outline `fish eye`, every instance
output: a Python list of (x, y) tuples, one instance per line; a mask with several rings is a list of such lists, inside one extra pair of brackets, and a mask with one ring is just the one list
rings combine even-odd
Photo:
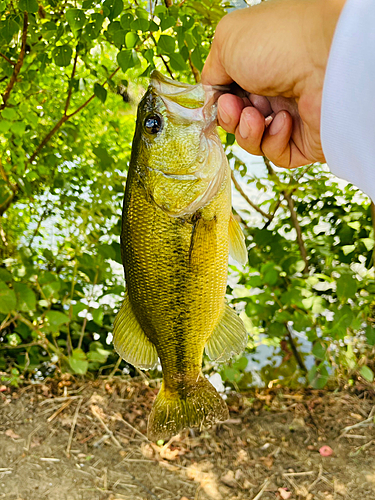
[(157, 134), (160, 130), (162, 126), (162, 120), (160, 116), (158, 115), (151, 115), (146, 118), (144, 122), (144, 126), (146, 130), (149, 134)]

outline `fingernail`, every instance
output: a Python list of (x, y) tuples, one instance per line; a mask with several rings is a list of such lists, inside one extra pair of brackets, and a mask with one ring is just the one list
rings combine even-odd
[(269, 128), (269, 133), (271, 136), (279, 133), (283, 127), (285, 123), (285, 112), (281, 112), (276, 115), (271, 124)]
[(248, 122), (244, 117), (245, 116), (241, 116), (239, 127), (239, 132), (240, 136), (244, 139), (247, 139), (249, 136), (251, 132), (251, 128)]
[(229, 124), (230, 120), (230, 116), (221, 108), (220, 107), (219, 113), (220, 117), (220, 121), (224, 123), (225, 124)]

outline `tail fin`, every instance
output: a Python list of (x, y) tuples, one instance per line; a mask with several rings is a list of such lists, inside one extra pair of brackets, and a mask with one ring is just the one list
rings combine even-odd
[(166, 389), (163, 383), (152, 408), (148, 423), (148, 436), (150, 440), (155, 441), (168, 438), (189, 427), (198, 427), (209, 426), (218, 421), (223, 421), (227, 419), (229, 415), (227, 406), (214, 388), (207, 379), (200, 375), (198, 381), (187, 388), (183, 397), (177, 392), (172, 393)]

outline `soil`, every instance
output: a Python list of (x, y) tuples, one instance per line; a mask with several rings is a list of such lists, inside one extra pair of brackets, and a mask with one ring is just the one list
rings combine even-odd
[(374, 432), (375, 394), (371, 387), (358, 387), (348, 392), (329, 392), (309, 390), (291, 391), (285, 389), (259, 390), (246, 394), (229, 393), (227, 398), (230, 414), (230, 420), (203, 431), (187, 431), (165, 443), (150, 443), (145, 436), (147, 419), (159, 382), (119, 378), (79, 381), (67, 376), (59, 380), (48, 380), (41, 384), (25, 385), (20, 390), (0, 385), (0, 498), (8, 500), (219, 500), (319, 500), (375, 500), (375, 436)]

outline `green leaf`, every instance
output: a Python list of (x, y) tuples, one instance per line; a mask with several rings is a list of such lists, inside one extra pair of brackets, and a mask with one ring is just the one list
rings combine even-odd
[(248, 359), (244, 356), (243, 356), (237, 360), (232, 364), (233, 368), (241, 372), (243, 372), (246, 368), (248, 364)]
[(108, 18), (111, 20), (115, 19), (116, 17), (120, 15), (123, 9), (123, 0), (106, 0), (103, 4), (103, 9)]
[(72, 54), (73, 53), (72, 49), (69, 45), (65, 44), (66, 45), (59, 46), (54, 49), (52, 54), (54, 61), (55, 62), (57, 66), (64, 67), (69, 66), (70, 62), (71, 62)]
[(19, 0), (19, 8), (21, 11), (25, 11), (29, 13), (34, 13), (38, 12), (38, 4), (36, 0)]
[(6, 2), (7, 1), (3, 0), (1, 1), (0, 2), (0, 12), (4, 11), (6, 8)]
[(0, 281), (0, 313), (7, 314), (11, 312), (12, 310), (16, 308), (16, 296), (13, 290), (10, 289), (4, 282)]
[(126, 13), (122, 15), (120, 21), (121, 25), (124, 30), (130, 30), (130, 26), (134, 18), (133, 17), (130, 13)]
[(125, 44), (127, 48), (133, 48), (137, 43), (139, 39), (138, 35), (136, 33), (132, 32), (128, 32), (125, 37)]
[(350, 254), (351, 253), (355, 250), (355, 245), (351, 244), (352, 245), (346, 245), (342, 246), (342, 249), (343, 253), (345, 256)]
[(131, 24), (131, 29), (135, 31), (140, 31), (144, 32), (149, 31), (149, 26), (150, 24), (148, 20), (146, 19), (135, 19)]
[(357, 281), (350, 275), (342, 275), (337, 281), (337, 295), (339, 299), (344, 300), (354, 297), (357, 291)]
[(375, 328), (371, 326), (367, 326), (365, 330), (365, 332), (368, 344), (372, 346), (375, 345)]
[(125, 72), (130, 68), (134, 66), (133, 58), (132, 55), (132, 51), (129, 49), (128, 49), (120, 51), (117, 55), (117, 61), (122, 71)]
[(195, 46), (197, 47), (192, 51), (191, 55), (191, 59), (194, 66), (200, 71), (202, 71), (203, 67), (203, 62), (202, 58), (201, 49), (199, 46)]
[(69, 362), (69, 364), (74, 373), (81, 375), (82, 375), (86, 374), (88, 367), (89, 364), (86, 358), (86, 354), (84, 353), (82, 349), (74, 349), (72, 355), (68, 358)]
[(318, 359), (320, 360), (324, 360), (326, 356), (326, 347), (322, 342), (318, 341), (316, 341), (313, 346), (312, 350), (312, 354)]
[(13, 108), (8, 108), (10, 107), (6, 108), (1, 112), (1, 114), (4, 119), (12, 121), (16, 119), (17, 117), (17, 111)]
[(57, 331), (61, 325), (68, 323), (70, 321), (68, 316), (65, 314), (59, 311), (52, 310), (47, 312), (46, 317), (48, 321), (51, 328), (55, 331)]
[(172, 53), (174, 54), (169, 54), (170, 62), (171, 67), (176, 71), (181, 71), (185, 69), (186, 67), (185, 61), (179, 53)]
[(368, 367), (366, 366), (362, 366), (360, 370), (360, 374), (363, 378), (369, 382), (373, 382), (374, 378), (374, 374), (372, 370)]
[(84, 26), (86, 21), (86, 17), (84, 12), (83, 10), (74, 8), (75, 9), (70, 9), (66, 11), (66, 18), (74, 34), (77, 35), (77, 32)]
[(99, 99), (102, 103), (105, 103), (107, 96), (107, 91), (103, 86), (98, 83), (95, 83), (94, 86), (94, 93)]
[(100, 326), (102, 326), (103, 322), (104, 312), (102, 308), (100, 307), (96, 309), (92, 309), (91, 312), (93, 317), (93, 321)]
[(175, 26), (176, 23), (176, 19), (172, 16), (162, 16), (161, 21), (161, 27), (162, 31), (164, 31), (171, 27)]
[(26, 312), (35, 311), (36, 307), (36, 297), (34, 292), (26, 285), (22, 283), (14, 283), (14, 289), (16, 294), (17, 300), (17, 309)]
[(7, 282), (12, 281), (12, 277), (11, 273), (10, 273), (5, 269), (1, 267), (0, 268), (0, 281), (2, 281)]
[(174, 53), (175, 45), (175, 39), (171, 36), (165, 35), (161, 35), (158, 42), (158, 47), (162, 53), (169, 55)]
[(9, 17), (4, 20), (5, 21), (0, 21), (0, 37), (4, 39), (8, 45), (11, 41), (14, 35), (18, 32), (20, 28), (18, 24), (12, 19)]

